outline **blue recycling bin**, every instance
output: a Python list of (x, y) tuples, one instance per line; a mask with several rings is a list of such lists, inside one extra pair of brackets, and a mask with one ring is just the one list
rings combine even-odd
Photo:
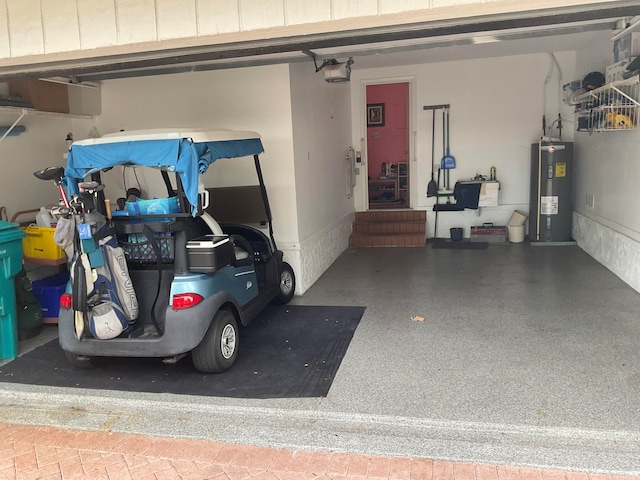
[(11, 359), (16, 357), (18, 352), (18, 335), (16, 301), (14, 278), (20, 271), (22, 267), (22, 240), (25, 234), (18, 224), (0, 221), (0, 359)]

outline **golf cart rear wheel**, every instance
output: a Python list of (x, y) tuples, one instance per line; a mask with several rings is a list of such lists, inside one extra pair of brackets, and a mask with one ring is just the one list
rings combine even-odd
[(220, 373), (229, 369), (236, 360), (239, 343), (238, 326), (234, 316), (229, 310), (219, 310), (215, 315), (211, 324), (200, 344), (192, 350), (192, 360), (197, 370), (206, 373)]
[(283, 261), (282, 270), (280, 274), (279, 287), (279, 294), (274, 298), (273, 303), (278, 304), (287, 304), (293, 297), (295, 290), (295, 276), (292, 267), (287, 263)]
[(94, 368), (94, 363), (93, 365), (92, 357), (81, 355), (67, 351), (64, 352), (67, 362), (76, 368), (85, 369), (89, 369)]

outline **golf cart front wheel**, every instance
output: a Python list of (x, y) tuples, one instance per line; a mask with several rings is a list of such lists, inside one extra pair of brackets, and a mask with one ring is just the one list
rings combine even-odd
[(286, 304), (293, 298), (295, 290), (295, 276), (292, 267), (287, 263), (283, 261), (279, 284), (279, 294), (274, 298), (273, 303), (278, 304)]
[(238, 326), (234, 315), (229, 310), (219, 310), (215, 315), (211, 324), (200, 344), (192, 351), (192, 360), (196, 369), (204, 373), (220, 373), (226, 371), (232, 366), (236, 359), (238, 350), (239, 342)]

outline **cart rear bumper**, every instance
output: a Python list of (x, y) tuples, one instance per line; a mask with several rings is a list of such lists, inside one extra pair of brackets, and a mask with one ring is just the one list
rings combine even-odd
[(98, 340), (91, 337), (77, 338), (75, 332), (73, 310), (60, 310), (58, 324), (60, 346), (63, 350), (82, 355), (92, 356), (127, 357), (165, 357), (188, 353), (200, 343), (210, 325), (214, 315), (223, 304), (230, 302), (236, 304), (227, 292), (221, 292), (206, 299), (198, 305), (188, 309), (176, 311), (167, 306), (164, 334), (158, 334), (153, 326), (149, 324), (135, 328), (132, 332), (110, 340)]

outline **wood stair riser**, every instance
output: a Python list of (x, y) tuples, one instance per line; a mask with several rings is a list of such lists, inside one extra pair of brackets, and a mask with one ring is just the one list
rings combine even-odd
[(390, 222), (397, 221), (401, 222), (418, 221), (426, 222), (426, 211), (368, 211), (366, 212), (356, 212), (355, 221), (359, 223), (363, 222), (367, 223), (372, 222)]
[(425, 238), (421, 235), (352, 235), (349, 240), (350, 247), (424, 247), (425, 243)]
[(409, 222), (405, 223), (397, 222), (374, 222), (370, 223), (355, 223), (353, 226), (353, 233), (372, 234), (419, 234), (425, 231), (425, 227), (424, 224), (417, 222)]
[(349, 239), (349, 246), (354, 247), (393, 247), (424, 246), (426, 242), (426, 211), (419, 211), (408, 210), (404, 211), (378, 211), (356, 212), (352, 233)]

